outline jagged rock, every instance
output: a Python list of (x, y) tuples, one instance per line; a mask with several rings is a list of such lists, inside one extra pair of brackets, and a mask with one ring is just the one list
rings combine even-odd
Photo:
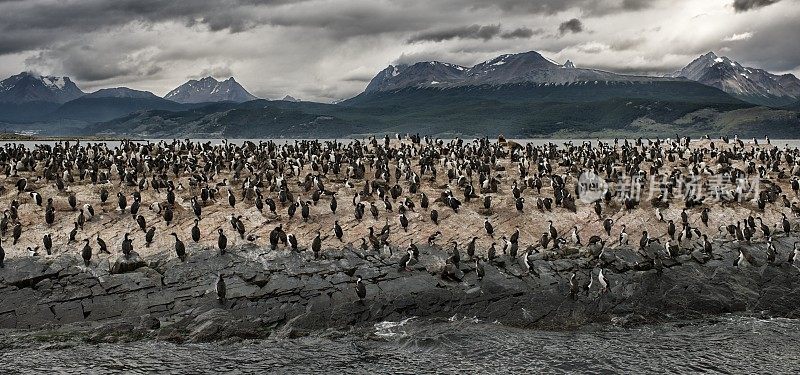
[(115, 274), (130, 272), (138, 269), (138, 268), (146, 266), (147, 264), (139, 255), (139, 254), (133, 251), (128, 258), (121, 254), (115, 261), (111, 267), (110, 273)]
[(147, 315), (142, 317), (140, 321), (139, 326), (140, 327), (147, 330), (155, 330), (160, 328), (161, 324), (159, 319), (158, 318), (151, 315)]
[[(797, 267), (766, 265), (764, 251), (751, 251), (762, 266), (733, 267), (736, 243), (715, 246), (715, 258), (702, 265), (688, 254), (682, 262), (664, 258), (662, 273), (654, 271), (652, 261), (643, 257), (630, 247), (607, 249), (611, 266), (604, 269), (611, 286), (608, 294), (601, 294), (597, 282), (574, 300), (568, 299), (570, 274), (575, 271), (580, 286), (597, 277), (597, 260), (586, 258), (548, 260), (536, 253), (529, 257), (530, 273), (520, 263), (522, 257), (512, 260), (502, 255), (496, 262), (482, 262), (486, 275), (478, 281), (473, 262), (464, 261), (460, 267), (444, 263), (450, 250), (420, 245), (420, 262), (413, 271), (397, 272), (400, 252), (385, 260), (363, 260), (350, 251), (342, 251), (341, 260), (306, 261), (295, 255), (261, 254), (260, 249), (230, 251), (226, 256), (212, 250), (196, 250), (185, 263), (171, 257), (151, 260), (148, 267), (139, 263), (133, 272), (105, 274), (77, 264), (74, 255), (36, 259), (16, 259), (0, 272), (0, 328), (40, 328), (47, 325), (60, 326), (71, 323), (102, 324), (89, 335), (93, 341), (113, 341), (150, 336), (170, 341), (205, 341), (233, 337), (262, 337), (277, 329), (299, 335), (309, 330), (415, 316), (444, 317), (460, 314), (516, 326), (571, 327), (637, 314), (636, 322), (743, 311), (763, 311), (776, 316), (799, 317), (800, 285), (795, 282), (800, 275)], [(218, 302), (214, 288), (217, 274), (224, 275), (228, 288), (227, 300)], [(368, 295), (361, 304), (354, 290), (356, 274), (363, 277)], [(792, 244), (792, 239), (779, 239)]]

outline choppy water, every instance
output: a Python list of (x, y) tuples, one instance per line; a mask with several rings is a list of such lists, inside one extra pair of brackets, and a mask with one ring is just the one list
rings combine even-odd
[(800, 372), (800, 321), (785, 319), (762, 319), (731, 316), (720, 318), (626, 328), (610, 325), (565, 332), (518, 329), (466, 319), (454, 319), (448, 322), (435, 322), (412, 319), (400, 322), (383, 322), (367, 328), (345, 332), (326, 332), (298, 339), (270, 339), (229, 343), (177, 344), (155, 341), (143, 341), (126, 344), (54, 346), (50, 343), (19, 349), (2, 350), (0, 373), (8, 374), (51, 373), (266, 373), (329, 373), (340, 370), (342, 374), (493, 373), (674, 373), (796, 374)]

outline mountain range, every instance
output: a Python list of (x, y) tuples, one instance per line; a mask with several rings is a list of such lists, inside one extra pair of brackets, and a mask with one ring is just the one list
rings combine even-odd
[(420, 88), (450, 88), (463, 86), (502, 85), (521, 83), (550, 84), (557, 85), (582, 84), (594, 82), (641, 82), (670, 81), (666, 78), (657, 77), (622, 75), (594, 69), (585, 69), (577, 68), (569, 61), (562, 65), (545, 58), (537, 52), (531, 51), (518, 54), (505, 54), (470, 67), (434, 61), (416, 63), (412, 65), (389, 66), (378, 74), (367, 86), (365, 93), (389, 91), (411, 87)]
[(710, 52), (697, 58), (682, 69), (671, 74), (670, 77), (684, 77), (722, 90), (742, 100), (761, 105), (785, 105), (797, 101), (800, 97), (800, 79), (791, 74), (776, 75), (761, 69), (743, 66), (727, 57), (720, 57)]
[(199, 80), (191, 80), (171, 91), (163, 98), (150, 92), (121, 87), (102, 89), (87, 94), (82, 91), (67, 77), (42, 76), (24, 72), (0, 81), (0, 122), (18, 123), (42, 122), (50, 124), (60, 121), (96, 122), (111, 120), (135, 112), (147, 110), (186, 110), (203, 104), (219, 102), (231, 102), (240, 103), (258, 98), (248, 92), (232, 77), (221, 82), (209, 76)]
[(682, 69), (666, 76), (628, 75), (577, 66), (570, 61), (559, 64), (533, 51), (502, 55), (470, 67), (438, 61), (424, 61), (412, 64), (390, 65), (376, 75), (358, 96), (333, 104), (299, 101), (289, 96), (277, 101), (258, 100), (232, 78), (222, 81), (210, 77), (188, 81), (161, 98), (151, 93), (122, 87), (84, 94), (68, 78), (42, 77), (24, 73), (4, 80), (0, 89), (0, 120), (7, 131), (37, 131), (44, 134), (63, 132), (65, 123), (83, 134), (148, 137), (198, 136), (215, 137), (337, 137), (392, 132), (420, 132), (433, 135), (473, 135), (502, 133), (514, 137), (670, 135), (737, 132), (741, 134), (800, 136), (799, 108), (800, 82), (792, 75), (777, 75), (710, 53), (701, 56)]
[(41, 102), (64, 103), (71, 100), (79, 98), (85, 94), (67, 77), (42, 76), (27, 72), (24, 72), (0, 81), (0, 102), (14, 103), (37, 102)]

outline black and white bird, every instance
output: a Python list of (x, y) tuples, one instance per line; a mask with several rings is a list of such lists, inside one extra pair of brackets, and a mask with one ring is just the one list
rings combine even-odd
[(433, 245), (437, 239), (438, 240), (442, 235), (442, 232), (438, 230), (428, 237), (427, 242), (429, 246)]
[(412, 270), (408, 267), (410, 262), (414, 255), (413, 250), (409, 248), (404, 256), (400, 259), (398, 272), (408, 271)]
[(228, 201), (229, 205), (233, 208), (235, 208), (236, 203), (236, 199), (234, 195), (230, 189), (229, 188), (227, 192), (228, 196)]
[(613, 223), (614, 222), (613, 219), (607, 218), (603, 221), (603, 227), (608, 236), (610, 236)]
[(321, 251), (321, 243), (322, 245), (321, 235), (320, 231), (317, 231), (316, 235), (312, 241), (311, 249), (312, 249), (314, 255), (314, 259), (319, 259)]
[(608, 292), (609, 284), (609, 282), (603, 272), (603, 268), (600, 268), (597, 278), (599, 284), (601, 288), (601, 293), (604, 294)]
[(343, 230), (341, 226), (340, 225), (338, 220), (337, 219), (334, 223), (334, 229), (333, 227), (334, 234), (338, 240), (343, 241)]
[(548, 220), (548, 225), (549, 223), (548, 229), (550, 238), (554, 240), (558, 238), (558, 234), (556, 229), (554, 225), (552, 220)]
[(800, 242), (794, 242), (793, 249), (787, 261), (790, 265), (794, 265), (795, 262), (800, 262)]
[(573, 227), (571, 234), (571, 238), (573, 242), (576, 246), (582, 246), (581, 239), (579, 234), (577, 225)]
[(366, 287), (362, 280), (362, 276), (357, 276), (356, 284), (355, 288), (356, 294), (359, 299), (359, 300), (363, 305), (363, 300), (365, 299), (367, 291), (366, 292)]
[(570, 298), (574, 300), (577, 299), (577, 295), (580, 289), (580, 287), (578, 281), (576, 272), (572, 272), (569, 282), (570, 286)]
[(619, 239), (618, 242), (620, 246), (627, 245), (628, 245), (629, 241), (629, 237), (626, 231), (626, 225), (622, 223), (621, 227), (621, 231), (619, 235)]
[(41, 195), (38, 192), (34, 191), (32, 192), (29, 193), (29, 194), (33, 199), (36, 205), (40, 206), (41, 208), (43, 200), (43, 199)]

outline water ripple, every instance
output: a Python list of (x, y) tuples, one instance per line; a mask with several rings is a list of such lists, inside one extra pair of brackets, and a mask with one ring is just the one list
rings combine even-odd
[[(109, 374), (261, 373), (268, 371), (279, 373), (330, 374), (331, 369), (350, 374), (391, 373), (395, 374), (444, 373), (576, 373), (597, 374), (620, 373), (709, 373), (724, 374), (757, 373), (789, 374), (800, 372), (800, 361), (797, 351), (800, 340), (800, 321), (787, 319), (760, 319), (731, 316), (716, 319), (626, 328), (615, 326), (598, 326), (564, 332), (518, 329), (462, 317), (439, 321), (411, 318), (395, 322), (384, 322), (342, 334), (323, 334), (295, 339), (268, 339), (230, 343), (182, 344), (154, 341), (144, 341), (121, 344), (79, 344), (74, 346), (50, 343), (4, 349), (0, 374), (52, 373)], [(2, 333), (0, 340), (12, 338), (13, 333)]]

